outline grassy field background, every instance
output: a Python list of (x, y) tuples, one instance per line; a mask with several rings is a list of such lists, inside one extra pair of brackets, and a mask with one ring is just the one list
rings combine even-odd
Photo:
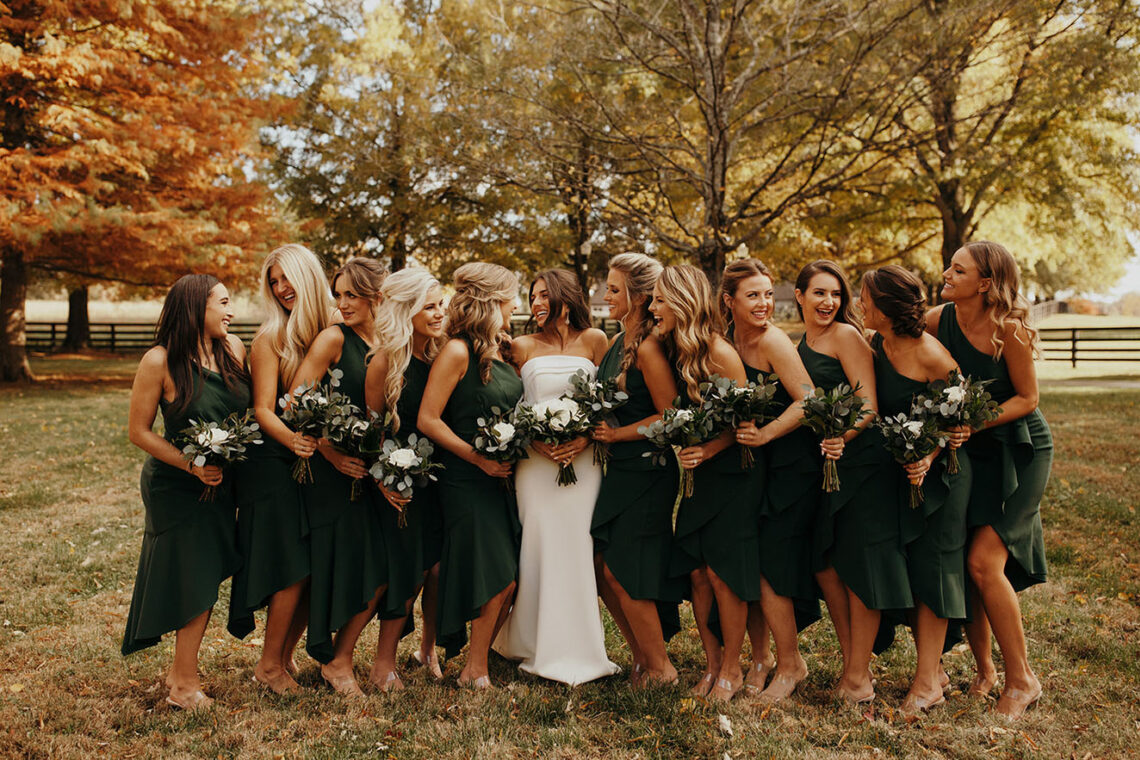
[[(50, 380), (37, 386), (0, 388), (0, 431), (6, 447), (0, 462), (0, 757), (174, 757), (435, 758), (494, 757), (737, 758), (748, 757), (1095, 758), (1136, 756), (1140, 747), (1140, 522), (1137, 518), (1140, 390), (1091, 381), (1076, 387), (1046, 385), (1041, 402), (1057, 441), (1056, 463), (1043, 509), (1052, 580), (1022, 595), (1032, 663), (1045, 684), (1045, 699), (1022, 722), (1012, 726), (960, 693), (971, 677), (971, 656), (961, 648), (945, 658), (955, 691), (945, 707), (912, 724), (896, 715), (915, 656), (907, 633), (874, 665), (880, 698), (871, 712), (845, 708), (829, 698), (838, 670), (838, 650), (827, 621), (809, 628), (801, 643), (812, 675), (788, 705), (768, 709), (740, 699), (722, 710), (733, 726), (732, 737), (720, 730), (717, 709), (674, 688), (631, 692), (621, 676), (571, 689), (513, 672), (511, 664), (495, 661), (492, 674), (504, 687), (486, 695), (457, 690), (453, 682), (463, 657), (449, 664), (443, 686), (409, 672), (409, 691), (350, 704), (318, 686), (316, 663), (302, 656), (303, 696), (279, 698), (258, 690), (250, 681), (262, 630), (239, 642), (223, 630), (226, 588), (201, 650), (204, 684), (218, 706), (188, 715), (165, 707), (162, 677), (172, 655), (172, 636), (154, 649), (124, 659), (118, 652), (137, 561), (143, 518), (137, 480), (143, 456), (125, 437), (130, 360), (75, 358), (36, 361), (35, 370)], [(685, 686), (702, 670), (699, 642), (691, 626), (670, 645)], [(372, 623), (363, 635), (356, 662), (362, 678), (370, 662), (377, 628)], [(627, 668), (629, 657), (607, 617), (608, 646), (614, 660)]]

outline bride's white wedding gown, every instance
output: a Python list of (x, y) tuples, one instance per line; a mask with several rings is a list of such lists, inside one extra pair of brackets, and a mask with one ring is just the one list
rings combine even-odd
[[(558, 465), (535, 452), (516, 465), (515, 483), (522, 531), (517, 592), (512, 609), (494, 644), (495, 650), (508, 659), (520, 661), (520, 669), (544, 678), (574, 685), (617, 673), (621, 669), (607, 658), (593, 566), (593, 544), (590, 532), (591, 518), (601, 482), (601, 469), (592, 463), (592, 447), (588, 447), (573, 460), (578, 483), (561, 487), (556, 484)], [(594, 378), (596, 367), (586, 358), (563, 355), (551, 355), (532, 358), (521, 367), (525, 404), (559, 397), (570, 388), (570, 379), (580, 368)]]

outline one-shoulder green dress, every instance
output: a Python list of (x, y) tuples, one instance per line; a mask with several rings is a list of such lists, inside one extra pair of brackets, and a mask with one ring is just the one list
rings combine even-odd
[[(213, 500), (200, 501), (205, 486), (196, 476), (148, 456), (141, 470), (140, 489), (145, 511), (145, 523), (141, 553), (121, 650), (124, 655), (158, 644), (162, 634), (179, 629), (216, 604), (219, 584), (240, 568), (241, 558), (237, 548), (232, 473), (226, 472)], [(246, 384), (231, 389), (219, 374), (203, 368), (193, 374), (193, 391), (187, 408), (175, 413), (164, 399), (160, 403), (166, 440), (173, 442), (192, 420), (221, 422), (228, 415), (248, 409), (251, 394)]]
[[(946, 471), (948, 459), (944, 451), (935, 459), (923, 482), (924, 502), (913, 510), (909, 505), (910, 484), (901, 465), (894, 461), (882, 475), (883, 480), (895, 480), (901, 520), (900, 536), (905, 552), (910, 586), (915, 602), (924, 604), (940, 618), (962, 619), (966, 616), (966, 568), (965, 564), (966, 516), (972, 482), (970, 458), (965, 451), (959, 453), (960, 472), (952, 475)], [(875, 350), (874, 364), (880, 414), (887, 416), (910, 412), (915, 395), (929, 394), (929, 384), (902, 375), (894, 368), (882, 347), (881, 336), (876, 335), (872, 345)]]
[[(430, 481), (424, 484), (415, 486), (413, 497), (404, 510), (407, 525), (399, 526), (399, 513), (378, 491), (374, 496), (381, 518), (383, 533), (386, 541), (388, 564), (388, 586), (378, 614), (381, 619), (397, 619), (406, 616), (407, 602), (413, 599), (423, 580), (423, 573), (430, 567), (425, 556), (426, 539), (424, 534), (440, 519), (437, 483)], [(417, 426), (419, 408), (430, 371), (430, 365), (412, 356), (404, 374), (404, 384), (396, 406), (400, 422), (397, 439), (404, 443), (411, 433), (423, 437)], [(439, 461), (441, 449), (437, 448), (435, 459)], [(407, 633), (414, 629), (409, 625)]]
[[(247, 461), (240, 464), (235, 471), (234, 489), (237, 508), (237, 538), (243, 561), (234, 578), (227, 628), (232, 635), (244, 639), (255, 627), (254, 612), (268, 604), (272, 595), (307, 578), (310, 570), (309, 526), (300, 487), (290, 472), (297, 456), (262, 429), (262, 445), (253, 447)], [(278, 398), (284, 395), (285, 389), (278, 387)]]
[[(677, 511), (673, 554), (670, 564), (670, 575), (683, 584), (687, 582), (691, 571), (706, 565), (744, 602), (759, 601), (761, 584), (759, 520), (766, 479), (766, 470), (763, 457), (756, 458), (755, 466), (750, 469), (743, 468), (739, 446), (735, 443), (694, 469), (692, 497), (683, 497)], [(688, 398), (682, 395), (682, 404)]]
[[(801, 630), (820, 618), (817, 587), (814, 580), (812, 561), (813, 528), (819, 507), (822, 461), (814, 434), (807, 428), (800, 426), (754, 452), (758, 466), (765, 466), (767, 475), (759, 515), (759, 529), (761, 573), (777, 595), (795, 600), (797, 627)], [(778, 416), (795, 402), (782, 384), (778, 384), (773, 400), (773, 416)], [(770, 382), (776, 375), (745, 364), (749, 382)]]
[[(477, 467), (438, 446), (445, 469), (440, 475), (439, 493), (444, 519), (444, 537), (440, 564), (438, 633), (437, 642), (452, 657), (466, 642), (466, 623), (478, 617), (482, 607), (517, 578), (521, 527), (513, 494), (503, 479), (490, 477)], [(463, 441), (472, 442), (476, 434), (478, 418), (490, 413), (492, 406), (504, 411), (512, 409), (522, 396), (522, 381), (510, 365), (498, 360), (493, 360), (491, 378), (485, 385), (480, 378), (478, 358), (468, 343), (468, 367), (452, 393), (443, 411), (443, 420)]]
[[(328, 663), (334, 657), (333, 634), (354, 616), (365, 610), (378, 589), (387, 582), (387, 560), (378, 507), (374, 502), (374, 489), (363, 488), (356, 502), (351, 499), (352, 479), (341, 473), (319, 453), (309, 458), (314, 482), (301, 485), (310, 528), (310, 558), (311, 568), (309, 622), (306, 649), (312, 657), (322, 663)], [(368, 345), (351, 327), (340, 324), (344, 339), (340, 359), (331, 366), (325, 382), (332, 376), (331, 370), (338, 369), (342, 372), (337, 389), (362, 410), (366, 409), (364, 391)]]
[[(668, 576), (673, 538), (673, 513), (679, 482), (675, 466), (655, 464), (651, 456), (655, 449), (645, 438), (616, 442), (609, 446), (609, 460), (593, 513), (591, 531), (595, 548), (624, 590), (634, 599), (656, 601), (664, 637), (667, 641), (680, 630), (678, 607), (683, 591), (682, 586)], [(614, 427), (630, 425), (656, 414), (657, 410), (642, 373), (634, 363), (626, 372), (625, 389), (629, 399), (614, 411)], [(604, 356), (598, 370), (598, 380), (613, 380), (620, 374), (625, 334), (620, 333)]]
[[(1047, 570), (1040, 510), (1040, 502), (1049, 478), (1053, 457), (1053, 442), (1050, 429), (1040, 410), (1035, 410), (1024, 417), (974, 433), (964, 447), (973, 464), (973, 482), (968, 513), (968, 527), (992, 526), (1010, 552), (1005, 571), (1013, 587), (1019, 591), (1047, 580)], [(971, 344), (958, 323), (953, 302), (944, 306), (939, 320), (938, 337), (958, 363), (962, 373), (976, 380), (993, 379), (987, 389), (995, 400), (1001, 403), (1016, 395), (1004, 358), (997, 361)]]
[[(813, 562), (816, 572), (833, 565), (842, 582), (870, 609), (905, 609), (913, 606), (900, 532), (900, 507), (896, 481), (881, 477), (889, 466), (898, 466), (884, 447), (881, 434), (873, 427), (869, 427), (847, 443), (837, 466), (840, 483), (839, 492), (822, 493), (813, 542)], [(797, 345), (800, 356), (816, 387), (831, 388), (849, 381), (838, 359), (815, 351), (808, 346), (805, 338)]]

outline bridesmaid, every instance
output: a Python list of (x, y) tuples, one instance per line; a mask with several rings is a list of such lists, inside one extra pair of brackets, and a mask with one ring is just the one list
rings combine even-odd
[[(143, 466), (139, 485), (145, 509), (145, 531), (121, 652), (126, 655), (157, 644), (164, 633), (176, 630), (174, 661), (166, 679), (168, 704), (185, 710), (211, 706), (213, 700), (202, 691), (197, 669), (199, 648), (222, 581), (241, 565), (236, 545), (234, 501), (222, 470), (215, 466), (197, 466), (187, 462), (173, 440), (192, 420), (220, 421), (233, 412), (243, 412), (250, 404), (249, 376), (244, 366), (245, 352), (240, 340), (226, 331), (233, 316), (228, 290), (212, 275), (194, 274), (181, 277), (170, 289), (160, 314), (154, 345), (141, 359), (131, 392), (128, 424), (129, 440), (150, 455)], [(204, 486), (220, 486), (213, 501), (199, 501)], [(159, 436), (152, 428), (158, 409), (162, 409), (164, 436)]]
[[(731, 329), (730, 336), (742, 360), (749, 380), (757, 383), (777, 376), (780, 384), (773, 401), (780, 414), (761, 428), (748, 421), (736, 429), (737, 445), (761, 448), (756, 452), (756, 469), (766, 468), (759, 523), (761, 576), (761, 601), (749, 604), (748, 626), (754, 661), (746, 680), (746, 692), (770, 703), (789, 696), (808, 672), (798, 649), (796, 603), (807, 613), (814, 606), (815, 615), (802, 615), (809, 620), (818, 619), (817, 591), (812, 575), (811, 548), (812, 525), (818, 508), (821, 470), (817, 445), (811, 431), (801, 426), (802, 412), (799, 403), (813, 384), (793, 343), (782, 330), (771, 323), (774, 306), (774, 290), (770, 270), (755, 258), (733, 262), (725, 268), (721, 283), (721, 311)], [(773, 668), (767, 644), (769, 626), (775, 640), (777, 656), (772, 683), (765, 689), (765, 678)]]
[(677, 395), (677, 385), (660, 339), (652, 334), (654, 319), (649, 309), (653, 288), (663, 268), (655, 259), (637, 252), (615, 255), (609, 262), (605, 299), (610, 308), (610, 318), (620, 320), (622, 331), (613, 339), (598, 369), (600, 380), (615, 380), (630, 398), (614, 412), (614, 425), (603, 422), (591, 433), (593, 438), (609, 445), (609, 461), (594, 510), (591, 528), (595, 550), (595, 566), (600, 594), (630, 648), (633, 660), (632, 683), (674, 683), (678, 675), (668, 656), (665, 641), (679, 629), (677, 606), (681, 590), (667, 578), (672, 539), (672, 516), (678, 482), (672, 467), (657, 466), (644, 454), (653, 448), (637, 430), (657, 420)]
[[(363, 696), (353, 672), (353, 653), (358, 636), (374, 614), (387, 583), (387, 561), (379, 513), (368, 490), (356, 501), (351, 500), (352, 480), (368, 476), (364, 461), (338, 452), (323, 441), (311, 463), (313, 482), (301, 486), (310, 528), (311, 581), (307, 652), (321, 663), (322, 678), (336, 691), (347, 696)], [(339, 390), (361, 409), (365, 408), (366, 355), (377, 342), (374, 317), (385, 272), (374, 259), (354, 256), (333, 275), (332, 292), (344, 323), (329, 326), (318, 334), (294, 378), (294, 387), (317, 382), (331, 382), (334, 370), (340, 370)]]
[[(681, 449), (679, 459), (682, 467), (694, 471), (693, 495), (682, 499), (676, 518), (674, 553), (670, 565), (671, 574), (689, 577), (694, 614), (706, 656), (706, 671), (691, 693), (718, 701), (729, 701), (743, 686), (740, 655), (746, 630), (747, 604), (761, 599), (758, 526), (759, 504), (764, 478), (763, 466), (744, 471), (732, 430), (727, 430), (714, 440)], [(706, 276), (690, 264), (665, 267), (655, 287), (651, 307), (656, 329), (679, 378), (683, 404), (700, 405), (699, 385), (715, 374), (743, 384), (748, 381), (744, 366), (732, 345), (722, 336), (720, 315)], [(714, 599), (719, 610), (723, 647), (708, 623)]]
[[(869, 665), (882, 609), (906, 609), (913, 606), (899, 536), (899, 511), (893, 482), (885, 482), (879, 475), (893, 463), (876, 429), (868, 429), (875, 415), (865, 415), (855, 430), (820, 443), (824, 457), (836, 460), (841, 485), (838, 493), (822, 494), (813, 540), (813, 564), (840, 643), (845, 667), (836, 694), (850, 702), (870, 702), (875, 697)], [(829, 389), (843, 383), (858, 387), (871, 412), (877, 410), (873, 354), (862, 333), (862, 326), (853, 311), (850, 286), (842, 269), (832, 261), (820, 260), (805, 266), (796, 278), (795, 297), (806, 332), (797, 349), (816, 386)]]
[(458, 678), (459, 685), (480, 689), (492, 688), (487, 663), (489, 648), (507, 611), (515, 587), (518, 567), (519, 525), (515, 501), (502, 479), (509, 478), (513, 466), (484, 458), (471, 445), (476, 429), (476, 419), (494, 407), (509, 411), (522, 395), (522, 382), (511, 366), (502, 360), (498, 340), (516, 307), (518, 284), (516, 276), (502, 266), (480, 262), (462, 265), (454, 274), (455, 293), (448, 307), (448, 340), (433, 364), (419, 409), (418, 427), (444, 450), (441, 458), (446, 467), (438, 484), (446, 525), (440, 565), (439, 641), (452, 650), (465, 639), (467, 621), (471, 621), (471, 639), (466, 663)]
[(967, 557), (968, 570), (977, 593), (972, 595), (972, 621), (965, 630), (978, 667), (969, 694), (987, 696), (998, 680), (990, 645), (991, 628), (1001, 650), (1007, 673), (997, 710), (1010, 718), (1018, 718), (1041, 696), (1042, 686), (1029, 664), (1017, 592), (1047, 579), (1040, 505), (1054, 458), (1051, 431), (1038, 407), (1038, 388), (1033, 360), (1037, 333), (1028, 325), (1028, 305), (1019, 291), (1019, 268), (1010, 253), (998, 243), (972, 242), (956, 252), (945, 272), (941, 296), (947, 303), (929, 312), (926, 331), (936, 334), (968, 376), (995, 381), (987, 388), (1004, 410), (997, 419), (969, 437), (966, 447), (975, 468), (967, 522), (971, 531)]
[(302, 601), (309, 573), (308, 526), (300, 489), (290, 472), (296, 457), (309, 458), (316, 450), (316, 440), (288, 428), (277, 415), (278, 399), (287, 392), (308, 348), (319, 332), (328, 326), (332, 306), (321, 264), (311, 250), (293, 243), (276, 248), (266, 258), (261, 271), (261, 292), (268, 317), (253, 341), (250, 354), (255, 414), (263, 432), (263, 445), (254, 448), (235, 485), (238, 514), (238, 540), (244, 563), (234, 578), (228, 630), (242, 639), (254, 629), (254, 611), (269, 604), (261, 657), (254, 671), (254, 679), (280, 695), (297, 689), (293, 652), (304, 630), (307, 612)]
[[(365, 383), (365, 394), (369, 409), (380, 415), (393, 414), (392, 431), (405, 441), (410, 433), (422, 435), (416, 427), (419, 407), (432, 361), (439, 350), (444, 331), (444, 293), (438, 281), (423, 268), (407, 268), (387, 276), (381, 290), (382, 300), (375, 317), (377, 344), (371, 351)], [(378, 507), (387, 548), (389, 586), (379, 609), (380, 631), (370, 681), (383, 692), (405, 688), (396, 670), (396, 651), (415, 598), (436, 560), (425, 558), (425, 530), (440, 519), (436, 485), (429, 483), (416, 487), (413, 502), (379, 485)], [(424, 626), (419, 659), (438, 678), (442, 676), (434, 650), (435, 626), (434, 596), (425, 591), (423, 608)], [(407, 522), (402, 528), (398, 523), (401, 511)]]
[[(970, 493), (971, 473), (969, 456), (959, 455), (960, 473), (949, 475), (940, 448), (923, 460), (901, 468), (896, 462), (884, 472), (884, 480), (895, 477), (902, 518), (902, 542), (905, 550), (909, 582), (916, 606), (912, 621), (917, 652), (917, 672), (899, 711), (912, 715), (945, 703), (941, 658), (949, 620), (966, 617), (965, 586), (966, 511)], [(951, 355), (933, 336), (926, 334), (924, 285), (914, 274), (893, 264), (863, 275), (860, 302), (864, 311), (866, 327), (877, 332), (872, 341), (880, 413), (886, 416), (910, 412), (915, 395), (929, 393), (928, 383), (945, 379), (958, 366)], [(924, 503), (916, 509), (906, 507), (910, 482), (924, 483)]]

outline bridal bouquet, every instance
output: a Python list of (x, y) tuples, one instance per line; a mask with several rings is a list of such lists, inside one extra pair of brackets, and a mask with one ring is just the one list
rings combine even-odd
[[(430, 440), (411, 432), (403, 443), (392, 436), (383, 440), (374, 464), (370, 468), (369, 473), (380, 485), (406, 499), (412, 499), (415, 486), (425, 485), (428, 480), (435, 481), (434, 470), (442, 469), (443, 465), (432, 461), (434, 447)], [(398, 524), (402, 528), (407, 526), (406, 510), (399, 508)]]
[[(665, 409), (661, 418), (647, 426), (640, 426), (637, 431), (658, 448), (659, 452), (646, 452), (643, 456), (651, 457), (654, 463), (664, 467), (667, 460), (666, 451), (672, 451), (674, 447), (683, 448), (700, 444), (713, 438), (726, 426), (703, 405), (697, 408), (677, 408), (679, 397), (672, 407)], [(682, 468), (682, 489), (684, 497), (691, 497), (693, 490), (693, 471)]]
[[(323, 437), (331, 406), (341, 406), (342, 395), (331, 391), (318, 383), (306, 383), (296, 387), (291, 395), (282, 396), (277, 403), (282, 410), (280, 418), (295, 431), (314, 438)], [(299, 457), (292, 469), (293, 478), (299, 483), (313, 483), (311, 468), (307, 458)]]
[[(899, 464), (908, 464), (919, 461), (946, 444), (945, 434), (940, 431), (940, 423), (937, 417), (926, 412), (925, 408), (914, 405), (909, 416), (905, 412), (881, 418), (874, 423), (882, 432), (885, 442), (885, 446)], [(909, 505), (912, 509), (918, 507), (924, 500), (922, 485), (911, 480), (910, 486)]]
[[(344, 395), (335, 393), (328, 409), (329, 413), (324, 427), (323, 436), (333, 448), (344, 454), (367, 461), (371, 459), (381, 451), (381, 445), (386, 427), (375, 412), (369, 412), (367, 417), (361, 416), (361, 410)], [(353, 479), (349, 500), (354, 501), (359, 499), (363, 488), (361, 478)]]
[[(988, 422), (996, 419), (1002, 410), (986, 389), (992, 380), (972, 380), (969, 376), (964, 377), (955, 369), (950, 372), (947, 380), (936, 380), (930, 383), (930, 394), (917, 397), (915, 403), (937, 418), (943, 430), (963, 426), (979, 429)], [(956, 448), (950, 448), (946, 471), (950, 474), (957, 474), (960, 470)]]
[[(529, 404), (521, 404), (515, 409), (514, 422), (517, 430), (529, 441), (537, 441), (556, 446), (588, 433), (593, 426), (590, 418), (574, 399), (565, 396)], [(559, 486), (571, 485), (578, 481), (572, 462), (560, 463), (556, 481)]]
[[(180, 432), (182, 444), (181, 453), (186, 460), (200, 467), (210, 465), (222, 466), (247, 459), (247, 446), (260, 445), (262, 441), (258, 423), (253, 421), (253, 410), (248, 410), (243, 414), (233, 413), (222, 422), (191, 420), (191, 425)], [(216, 497), (216, 486), (209, 485), (204, 490), (198, 501), (213, 501)]]
[[(579, 370), (570, 378), (571, 389), (567, 397), (576, 402), (589, 421), (589, 427), (593, 428), (602, 422), (610, 420), (614, 411), (628, 401), (629, 395), (619, 388), (616, 379), (601, 380), (593, 379), (583, 370)], [(604, 475), (606, 471), (609, 457), (609, 448), (605, 442), (594, 440), (593, 445), (593, 463), (601, 466)]]
[[(700, 387), (705, 406), (715, 418), (722, 421), (725, 427), (736, 427), (745, 422), (752, 422), (758, 426), (774, 418), (773, 409), (775, 395), (778, 389), (778, 380), (775, 375), (771, 375), (768, 380), (757, 383), (750, 382), (745, 385), (739, 385), (733, 380), (714, 375)], [(754, 468), (754, 457), (751, 447), (740, 445), (741, 464), (744, 469)]]
[[(874, 413), (865, 409), (866, 400), (858, 394), (859, 383), (853, 388), (847, 384), (843, 383), (828, 391), (820, 387), (813, 388), (801, 403), (804, 413), (803, 424), (814, 432), (822, 439), (838, 437), (856, 428), (862, 417)], [(838, 491), (840, 486), (836, 461), (824, 458), (822, 490), (828, 493)]]

